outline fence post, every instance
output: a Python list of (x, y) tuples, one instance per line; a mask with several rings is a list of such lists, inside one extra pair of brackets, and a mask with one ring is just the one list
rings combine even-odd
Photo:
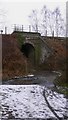
[(23, 24), (22, 26), (22, 33), (23, 31)]
[(47, 29), (46, 31), (46, 38), (47, 36)]
[(7, 27), (5, 27), (5, 34), (7, 34)]
[(54, 30), (52, 33), (52, 37), (54, 37)]
[(31, 25), (29, 25), (29, 32), (31, 32)]

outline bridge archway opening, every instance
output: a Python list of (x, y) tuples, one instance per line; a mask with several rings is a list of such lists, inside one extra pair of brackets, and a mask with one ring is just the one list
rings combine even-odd
[(33, 45), (29, 43), (24, 43), (26, 44), (23, 44), (21, 48), (21, 53), (22, 51), (24, 55), (28, 58), (29, 58), (29, 59), (34, 65), (35, 59), (35, 49)]

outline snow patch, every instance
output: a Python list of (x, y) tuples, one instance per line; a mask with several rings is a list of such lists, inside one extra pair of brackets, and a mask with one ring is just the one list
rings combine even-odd
[[(44, 86), (34, 85), (0, 85), (0, 101), (1, 105), (0, 106), (1, 110), (0, 115), (1, 113), (1, 118), (12, 118), (10, 117), (19, 118), (44, 118), (42, 119), (47, 118), (56, 118), (55, 116), (50, 109), (47, 104), (44, 98), (42, 93), (43, 93)], [(45, 89), (45, 93), (50, 104), (58, 115), (58, 116), (63, 117), (63, 114), (64, 116), (66, 111), (67, 113), (68, 107), (66, 107), (66, 98), (64, 98), (64, 96), (55, 92), (53, 92), (50, 90), (46, 88)]]

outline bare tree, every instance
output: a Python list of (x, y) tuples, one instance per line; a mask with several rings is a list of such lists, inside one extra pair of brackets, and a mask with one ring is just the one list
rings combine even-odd
[(60, 21), (61, 17), (60, 19), (61, 15), (59, 8), (56, 8), (53, 13), (55, 18), (55, 29), (56, 35), (58, 38), (59, 30)]
[(34, 31), (37, 32), (38, 32), (38, 22), (39, 22), (38, 18), (38, 14), (37, 10), (32, 10), (32, 12), (30, 16), (29, 15), (31, 25)]
[(46, 35), (47, 37), (47, 32), (48, 22), (47, 18), (48, 20), (48, 10), (46, 6), (47, 5), (44, 5), (41, 11), (42, 17), (41, 16), (42, 20), (41, 26), (43, 29), (45, 37)]
[[(57, 9), (56, 7), (54, 11), (48, 10), (50, 9), (47, 10), (45, 6), (45, 9), (47, 11), (43, 13), (45, 17), (44, 26), (45, 24), (45, 29), (47, 29), (48, 33), (48, 34), (53, 35), (54, 33), (57, 37), (61, 35), (65, 36), (65, 26), (64, 19), (63, 19), (59, 8), (57, 6)], [(45, 13), (46, 13), (46, 14), (45, 15)]]
[(47, 5), (44, 5), (41, 11), (41, 15), (41, 16), (39, 20), (38, 16), (40, 16), (40, 14), (36, 11), (38, 10), (33, 10), (30, 16), (29, 15), (30, 21), (30, 22), (34, 31), (38, 32), (39, 30), (40, 33), (45, 35), (46, 37), (47, 33), (49, 35), (56, 35), (57, 37), (60, 36), (65, 36), (66, 30), (65, 29), (66, 27), (65, 26), (64, 19), (62, 17), (61, 12), (59, 8), (60, 7), (55, 8), (55, 10), (52, 10), (54, 11), (48, 9), (46, 6)]
[(53, 12), (50, 10), (48, 10), (48, 31), (50, 35), (53, 35), (54, 31), (54, 19)]
[(53, 11), (52, 15), (53, 13), (54, 26), (54, 30), (57, 37), (60, 35), (62, 35), (65, 30), (64, 18), (63, 20), (60, 9), (58, 7)]

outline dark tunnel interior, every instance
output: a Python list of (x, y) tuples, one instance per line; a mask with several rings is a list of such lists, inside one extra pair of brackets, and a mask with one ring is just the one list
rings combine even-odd
[(29, 43), (25, 43), (24, 45), (23, 43), (21, 50), (26, 57), (29, 58), (30, 54), (34, 53), (34, 47), (30, 44)]

